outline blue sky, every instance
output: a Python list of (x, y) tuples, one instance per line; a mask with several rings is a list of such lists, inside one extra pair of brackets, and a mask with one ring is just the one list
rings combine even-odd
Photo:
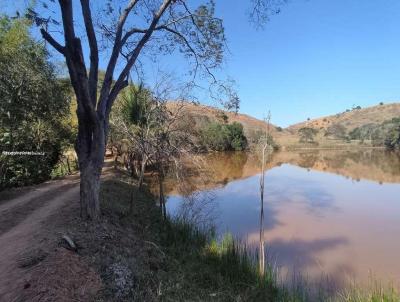
[[(248, 21), (247, 13), (250, 7), (250, 1), (217, 0), (217, 15), (223, 19), (229, 48), (221, 76), (228, 75), (236, 81), (241, 103), (240, 112), (261, 118), (270, 110), (273, 124), (284, 126), (310, 118), (341, 112), (355, 105), (364, 107), (376, 104), (382, 101), (386, 103), (400, 100), (400, 0), (291, 0), (282, 7), (281, 13), (272, 17), (263, 30), (256, 30)], [(162, 62), (162, 67), (171, 70), (182, 63), (182, 59), (173, 56)], [(18, 1), (7, 1), (6, 8), (13, 8)], [(4, 1), (0, 8), (4, 9)], [(149, 70), (156, 68), (152, 65)]]
[(391, 102), (400, 100), (400, 0), (307, 0), (292, 0), (283, 7), (279, 15), (273, 16), (263, 31), (255, 31), (247, 21), (244, 11), (248, 8), (247, 1), (224, 1), (218, 1), (218, 13), (223, 17), (232, 54), (228, 62), (228, 71), (237, 81), (242, 102), (241, 111), (260, 118), (266, 110), (271, 110), (272, 120), (275, 124), (284, 126), (313, 117), (341, 112), (355, 104), (364, 107), (382, 102)]

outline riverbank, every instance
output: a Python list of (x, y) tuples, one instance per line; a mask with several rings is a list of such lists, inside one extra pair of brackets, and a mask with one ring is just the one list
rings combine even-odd
[[(235, 243), (228, 235), (220, 244), (215, 240), (211, 229), (199, 229), (189, 222), (162, 219), (159, 208), (154, 201), (154, 197), (146, 189), (141, 192), (137, 190), (136, 183), (132, 185), (129, 179), (118, 173), (103, 180), (101, 192), (103, 215), (97, 223), (88, 223), (79, 219), (79, 202), (68, 203), (46, 220), (40, 237), (35, 237), (37, 244), (24, 254), (21, 265), (26, 271), (21, 300), (38, 301), (56, 300), (61, 301), (251, 301), (310, 301), (306, 282), (299, 285), (292, 294), (277, 284), (275, 275), (270, 270), (261, 278), (253, 256), (242, 245)], [(372, 293), (363, 293), (356, 288), (332, 299), (332, 301), (399, 301), (397, 294), (393, 291), (385, 291), (378, 286)], [(76, 244), (77, 250), (72, 252), (61, 238), (67, 234)], [(319, 301), (328, 301), (328, 297), (321, 295)], [(131, 208), (131, 196), (135, 197)]]
[[(219, 244), (212, 240), (212, 232), (200, 230), (188, 223), (181, 221), (163, 220), (151, 194), (147, 191), (138, 192), (136, 184), (131, 184), (129, 179), (118, 173), (104, 178), (101, 191), (102, 215), (100, 221), (87, 223), (79, 218), (78, 196), (75, 186), (71, 198), (75, 199), (62, 205), (39, 222), (37, 231), (21, 253), (16, 251), (15, 257), (19, 272), (14, 288), (7, 291), (7, 297), (23, 301), (202, 301), (233, 301), (275, 300), (276, 288), (269, 282), (263, 282), (247, 257), (239, 254), (231, 241)], [(72, 239), (77, 249), (73, 251), (63, 239), (65, 235)], [(6, 202), (12, 207), (13, 199)], [(131, 196), (135, 197), (131, 208)], [(31, 209), (35, 213), (39, 209)], [(31, 219), (27, 215), (26, 222)]]
[[(128, 179), (123, 178), (116, 180), (108, 180), (103, 183), (101, 196), (104, 213), (101, 224), (112, 234), (112, 240), (104, 236), (100, 243), (89, 240), (87, 231), (82, 232), (82, 227), (77, 225), (70, 235), (78, 242), (87, 242), (83, 257), (87, 258), (100, 273), (104, 285), (97, 298), (106, 301), (275, 301), (279, 293), (270, 274), (261, 279), (257, 270), (246, 255), (240, 253), (232, 241), (226, 241), (220, 244), (213, 240), (213, 230), (200, 230), (186, 221), (163, 220), (159, 207), (154, 202), (155, 198), (145, 189), (141, 193), (133, 186), (134, 206), (130, 209), (130, 198), (133, 191)], [(104, 247), (98, 252), (98, 246)]]

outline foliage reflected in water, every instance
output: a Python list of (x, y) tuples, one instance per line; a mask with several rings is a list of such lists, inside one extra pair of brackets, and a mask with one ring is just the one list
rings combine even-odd
[[(266, 171), (286, 163), (309, 169), (333, 173), (356, 180), (364, 179), (382, 183), (400, 183), (400, 154), (379, 149), (363, 149), (351, 151), (345, 150), (320, 150), (298, 151), (282, 151), (273, 153), (269, 159), (266, 166)], [(199, 156), (201, 162), (200, 169), (194, 168), (191, 162), (186, 162), (185, 167), (186, 171), (185, 178), (178, 183), (172, 177), (166, 179), (165, 188), (166, 195), (181, 195), (184, 193), (179, 188), (185, 187), (184, 196), (200, 190), (214, 189), (227, 184), (232, 181), (249, 177), (260, 173), (260, 166), (261, 160), (257, 154), (246, 152), (223, 152), (221, 153), (215, 153)]]

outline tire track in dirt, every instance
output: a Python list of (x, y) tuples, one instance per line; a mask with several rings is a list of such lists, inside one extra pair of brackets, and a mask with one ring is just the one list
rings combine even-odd
[(41, 192), (34, 192), (30, 197), (29, 192), (13, 199), (2, 205), (0, 209), (0, 301), (14, 301), (17, 293), (23, 290), (24, 286), (26, 270), (20, 266), (19, 261), (26, 252), (33, 249), (41, 248), (42, 240), (41, 235), (42, 229), (49, 216), (55, 213), (68, 203), (79, 203), (79, 182), (74, 179), (64, 179), (64, 180), (41, 187)]
[(74, 183), (69, 183), (71, 184), (66, 184), (54, 190), (45, 191), (43, 194), (29, 199), (28, 201), (12, 206), (14, 207), (9, 206), (4, 210), (0, 212), (0, 236), (17, 225), (37, 209), (45, 205), (45, 204), (59, 195), (59, 190), (67, 190), (77, 185)]

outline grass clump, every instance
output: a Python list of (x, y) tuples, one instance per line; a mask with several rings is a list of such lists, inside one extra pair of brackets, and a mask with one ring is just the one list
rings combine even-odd
[(379, 282), (375, 280), (371, 279), (370, 286), (365, 291), (356, 285), (351, 286), (338, 295), (333, 299), (330, 300), (333, 302), (396, 302), (400, 301), (400, 294), (392, 284), (387, 285), (389, 286), (384, 286)]
[(230, 235), (225, 236), (219, 243), (215, 238), (213, 230), (201, 229), (186, 221), (169, 219), (165, 222), (162, 242), (170, 258), (166, 281), (163, 294), (166, 300), (184, 301), (188, 300), (195, 301), (276, 301), (278, 290), (270, 274), (260, 275), (253, 258), (244, 245), (237, 244)]

